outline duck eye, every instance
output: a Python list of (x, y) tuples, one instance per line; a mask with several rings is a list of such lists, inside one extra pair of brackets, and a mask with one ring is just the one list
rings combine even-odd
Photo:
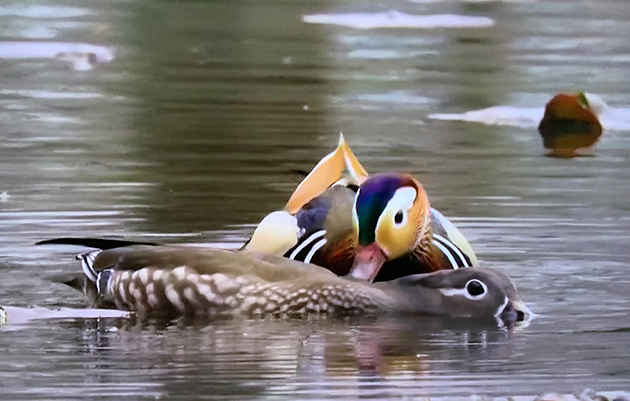
[(402, 223), (403, 219), (403, 214), (402, 210), (400, 210), (395, 214), (394, 219), (394, 221), (397, 225), (398, 224)]
[(485, 294), (486, 290), (486, 286), (480, 281), (476, 279), (472, 279), (467, 282), (466, 286), (466, 290), (470, 296), (474, 298), (475, 299), (479, 298)]

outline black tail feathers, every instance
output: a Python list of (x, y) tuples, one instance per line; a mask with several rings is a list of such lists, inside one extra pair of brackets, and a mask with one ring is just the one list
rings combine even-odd
[(51, 244), (68, 245), (75, 245), (82, 246), (104, 250), (118, 248), (135, 245), (145, 245), (154, 246), (159, 245), (158, 243), (135, 241), (118, 240), (114, 239), (92, 238), (63, 237), (54, 239), (40, 241), (35, 244), (38, 245), (47, 245)]

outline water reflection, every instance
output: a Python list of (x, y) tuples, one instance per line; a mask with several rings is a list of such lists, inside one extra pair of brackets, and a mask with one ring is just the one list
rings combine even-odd
[[(527, 343), (525, 333), (478, 329), (437, 321), (414, 319), (404, 322), (396, 318), (301, 321), (224, 320), (210, 325), (191, 325), (138, 324), (108, 319), (59, 322), (53, 326), (35, 325), (29, 330), (7, 333), (0, 338), (0, 343), (11, 342), (7, 355), (10, 361), (18, 346), (27, 366), (17, 367), (15, 379), (9, 381), (3, 376), (3, 395), (13, 397), (25, 394), (24, 380), (18, 375), (33, 361), (39, 364), (38, 372), (47, 372), (55, 366), (68, 366), (59, 372), (57, 379), (63, 379), (63, 386), (47, 387), (47, 375), (31, 375), (28, 394), (37, 398), (45, 395), (59, 400), (70, 387), (77, 396), (98, 395), (106, 400), (125, 395), (129, 397), (167, 397), (175, 399), (220, 399), (224, 397), (261, 397), (298, 396), (305, 399), (318, 399), (332, 393), (348, 398), (383, 398), (440, 394), (446, 391), (452, 395), (467, 395), (477, 387), (471, 377), (485, 376), (484, 393), (491, 395), (504, 395), (506, 390), (520, 388), (530, 394), (532, 381), (540, 389), (571, 391), (571, 384), (558, 383), (556, 378), (548, 377), (540, 367), (561, 365), (564, 372), (579, 380), (587, 379), (592, 368), (587, 364), (572, 364), (567, 357), (543, 358), (533, 365), (524, 359)], [(547, 344), (545, 351), (553, 347), (566, 348), (544, 329), (538, 333)], [(622, 359), (609, 360), (606, 371), (619, 371)], [(65, 345), (62, 350), (51, 351), (62, 338)], [(33, 348), (33, 340), (43, 345)], [(0, 367), (8, 363), (3, 358)]]
[[(209, 326), (167, 326), (157, 323), (150, 325), (118, 322), (107, 319), (70, 321), (60, 324), (66, 338), (67, 350), (45, 359), (41, 370), (55, 363), (77, 361), (82, 372), (71, 381), (83, 393), (97, 389), (102, 397), (113, 397), (125, 391), (132, 395), (168, 395), (177, 399), (203, 394), (216, 400), (226, 396), (275, 396), (292, 394), (307, 398), (320, 398), (330, 390), (362, 397), (415, 395), (425, 393), (421, 388), (430, 389), (455, 386), (466, 392), (465, 384), (454, 381), (444, 382), (433, 377), (473, 363), (482, 370), (485, 363), (498, 360), (509, 361), (512, 357), (513, 341), (506, 332), (470, 328), (435, 320), (413, 319), (407, 322), (385, 318), (381, 319), (362, 319), (303, 321), (254, 321), (237, 319), (217, 322)], [(9, 395), (19, 389), (18, 383), (6, 383), (3, 393)], [(14, 332), (13, 342), (19, 341), (21, 332)], [(132, 377), (119, 374), (124, 371), (136, 372)], [(44, 329), (40, 326), (35, 332), (38, 337)], [(36, 357), (30, 349), (27, 359)], [(419, 389), (409, 383), (423, 384)], [(47, 352), (48, 345), (39, 352)]]

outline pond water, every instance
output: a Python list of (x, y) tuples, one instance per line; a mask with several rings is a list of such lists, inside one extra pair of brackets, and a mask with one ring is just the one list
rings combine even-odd
[[(0, 4), (0, 305), (83, 308), (82, 295), (48, 280), (52, 274), (77, 271), (74, 247), (33, 246), (36, 241), (62, 236), (95, 236), (238, 247), (267, 212), (281, 208), (300, 178), (294, 170), (307, 170), (334, 148), (341, 130), (368, 172), (411, 171), (424, 184), (433, 205), (458, 224), (475, 249), (482, 264), (509, 273), (538, 319), (521, 331), (507, 332), (425, 319), (371, 318), (315, 321), (227, 320), (204, 324), (145, 324), (112, 318), (41, 320), (0, 332), (0, 398), (4, 400), (153, 399), (412, 399), (423, 396), (522, 395), (546, 392), (581, 392), (586, 386), (602, 390), (630, 390), (630, 132), (624, 124), (630, 104), (630, 2), (610, 0), (468, 1), (241, 0), (176, 2), (44, 0), (27, 3), (6, 1)], [(557, 91), (583, 91), (596, 94), (621, 113), (587, 158), (563, 159), (544, 157), (541, 140), (532, 124), (499, 125), (428, 118), (435, 114), (457, 114), (499, 106), (525, 111), (541, 108)]]

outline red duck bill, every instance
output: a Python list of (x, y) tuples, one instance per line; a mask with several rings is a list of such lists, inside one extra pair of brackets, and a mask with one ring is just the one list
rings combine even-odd
[(351, 277), (361, 279), (372, 282), (378, 274), (383, 264), (387, 261), (387, 257), (381, 248), (375, 243), (373, 243), (367, 246), (358, 246), (356, 252), (353, 264), (348, 276)]

